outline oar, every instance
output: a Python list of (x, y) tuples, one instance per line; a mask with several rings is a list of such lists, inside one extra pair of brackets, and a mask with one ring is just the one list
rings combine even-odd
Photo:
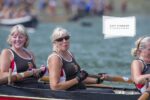
[[(32, 70), (28, 71), (27, 71), (20, 73), (15, 74), (9, 77), (11, 78), (11, 80), (10, 78), (11, 82), (13, 82), (24, 79), (25, 78), (32, 76), (34, 73)], [(8, 83), (9, 80), (8, 79), (9, 76), (4, 77), (0, 78), (0, 84), (3, 84)], [(35, 74), (39, 74), (42, 70), (43, 69), (37, 69), (37, 73)]]
[[(129, 84), (133, 83), (132, 79), (127, 77), (117, 75), (115, 76), (106, 74), (106, 78), (103, 79), (106, 81), (118, 82), (129, 83), (131, 83)], [(97, 78), (102, 76), (100, 75), (91, 75), (91, 74), (88, 76), (92, 77), (96, 77)]]
[[(121, 88), (121, 87), (113, 87), (108, 85), (104, 85), (104, 84), (86, 84), (87, 87), (89, 87), (89, 88), (106, 88), (106, 89), (113, 89), (113, 90), (131, 90), (131, 91), (137, 91), (137, 89), (136, 88)], [(127, 81), (123, 81), (122, 76), (111, 76), (111, 78), (115, 80), (115, 82), (127, 82), (128, 83)], [(42, 78), (40, 78), (40, 80), (41, 82), (49, 83), (49, 77), (48, 76), (44, 76)], [(131, 80), (129, 81), (129, 84)], [(117, 79), (119, 79), (118, 81)], [(111, 81), (113, 81), (112, 79)], [(92, 77), (93, 77), (91, 74)], [(120, 77), (118, 78), (118, 77)], [(97, 76), (97, 75), (96, 75)], [(95, 77), (95, 76), (94, 76)], [(132, 83), (132, 82), (131, 82)]]
[(38, 80), (46, 83), (49, 83), (49, 76), (46, 76), (46, 75), (42, 77)]
[[(108, 81), (117, 82), (129, 83), (130, 84), (134, 82), (130, 79), (132, 78), (129, 78), (117, 75), (118, 76), (114, 76), (108, 75), (107, 76), (106, 80), (104, 77), (104, 81)], [(47, 76), (42, 76), (44, 77), (40, 78), (40, 81), (49, 82), (49, 77)], [(90, 77), (94, 77), (97, 78), (101, 76), (99, 75), (93, 75), (89, 74)]]
[(150, 95), (148, 92), (144, 92), (138, 99), (139, 100), (148, 100)]
[(10, 85), (12, 81), (11, 82), (12, 70), (13, 69), (9, 68), (8, 81), (8, 85)]

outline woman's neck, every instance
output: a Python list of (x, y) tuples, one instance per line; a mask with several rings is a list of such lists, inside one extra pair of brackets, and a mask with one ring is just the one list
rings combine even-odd
[(21, 52), (25, 50), (23, 48), (19, 48), (19, 49), (11, 47), (11, 49), (17, 52)]
[(71, 61), (72, 59), (72, 58), (68, 51), (60, 51), (62, 52), (58, 52), (62, 57), (63, 58), (67, 60), (67, 61)]
[(145, 58), (145, 60), (144, 58), (145, 63), (150, 64), (150, 59)]
[(62, 54), (61, 55), (65, 57), (68, 56), (68, 51), (63, 51), (58, 53)]

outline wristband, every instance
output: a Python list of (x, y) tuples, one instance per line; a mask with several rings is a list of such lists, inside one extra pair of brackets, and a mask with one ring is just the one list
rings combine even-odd
[(76, 77), (77, 80), (80, 84), (80, 78), (78, 77)]
[(99, 84), (103, 82), (103, 80), (99, 78), (97, 78), (96, 83), (97, 84)]

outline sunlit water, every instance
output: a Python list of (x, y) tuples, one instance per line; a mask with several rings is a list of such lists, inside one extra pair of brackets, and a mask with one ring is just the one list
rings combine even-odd
[[(61, 26), (65, 28), (70, 32), (71, 36), (71, 43), (70, 48), (73, 53), (75, 56), (78, 62), (82, 68), (92, 74), (100, 73), (108, 73), (114, 75), (120, 75), (129, 77), (130, 75), (130, 65), (133, 58), (130, 53), (132, 47), (133, 48), (134, 47), (134, 43), (135, 41), (139, 36), (148, 35), (150, 34), (150, 23), (149, 16), (136, 16), (137, 20), (136, 35), (135, 37), (125, 37), (108, 39), (104, 39), (104, 35), (102, 33), (102, 18), (100, 17), (86, 18), (80, 20), (76, 22), (53, 23), (40, 23), (35, 33), (30, 33), (30, 42), (29, 49), (33, 51), (35, 55), (37, 64), (39, 67), (42, 63), (46, 65), (47, 56), (51, 53), (52, 47), (50, 40), (50, 36), (52, 32), (53, 29), (58, 26)], [(6, 31), (2, 28), (0, 28), (0, 51), (4, 48), (8, 48), (6, 41), (7, 36), (9, 33), (8, 28)], [(87, 22), (91, 23), (91, 26), (89, 26), (85, 27), (80, 24), (83, 22)], [(120, 84), (120, 86), (125, 86), (121, 84)]]

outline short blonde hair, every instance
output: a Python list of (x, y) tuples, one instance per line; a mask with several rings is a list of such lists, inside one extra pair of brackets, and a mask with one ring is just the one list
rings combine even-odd
[(63, 36), (70, 36), (69, 32), (65, 29), (61, 27), (56, 27), (58, 28), (55, 28), (50, 38), (52, 43), (56, 41), (55, 40), (62, 37)]
[(142, 37), (138, 38), (136, 42), (135, 43), (135, 48), (132, 48), (131, 52), (132, 56), (137, 57), (138, 55), (138, 51), (146, 48), (146, 43), (149, 42), (150, 42), (150, 37), (148, 36), (146, 37)]
[(18, 24), (20, 25), (17, 25), (13, 26), (11, 30), (9, 36), (8, 34), (7, 42), (11, 47), (12, 45), (11, 40), (11, 36), (16, 32), (18, 32), (22, 34), (26, 37), (26, 41), (24, 45), (25, 48), (27, 48), (29, 44), (29, 36), (28, 36), (26, 28), (22, 25)]
[(53, 51), (59, 51), (56, 49), (58, 49), (55, 43), (56, 40), (62, 37), (67, 36), (71, 36), (67, 30), (61, 27), (58, 27), (54, 29), (52, 35), (51, 34), (50, 39), (53, 44)]

